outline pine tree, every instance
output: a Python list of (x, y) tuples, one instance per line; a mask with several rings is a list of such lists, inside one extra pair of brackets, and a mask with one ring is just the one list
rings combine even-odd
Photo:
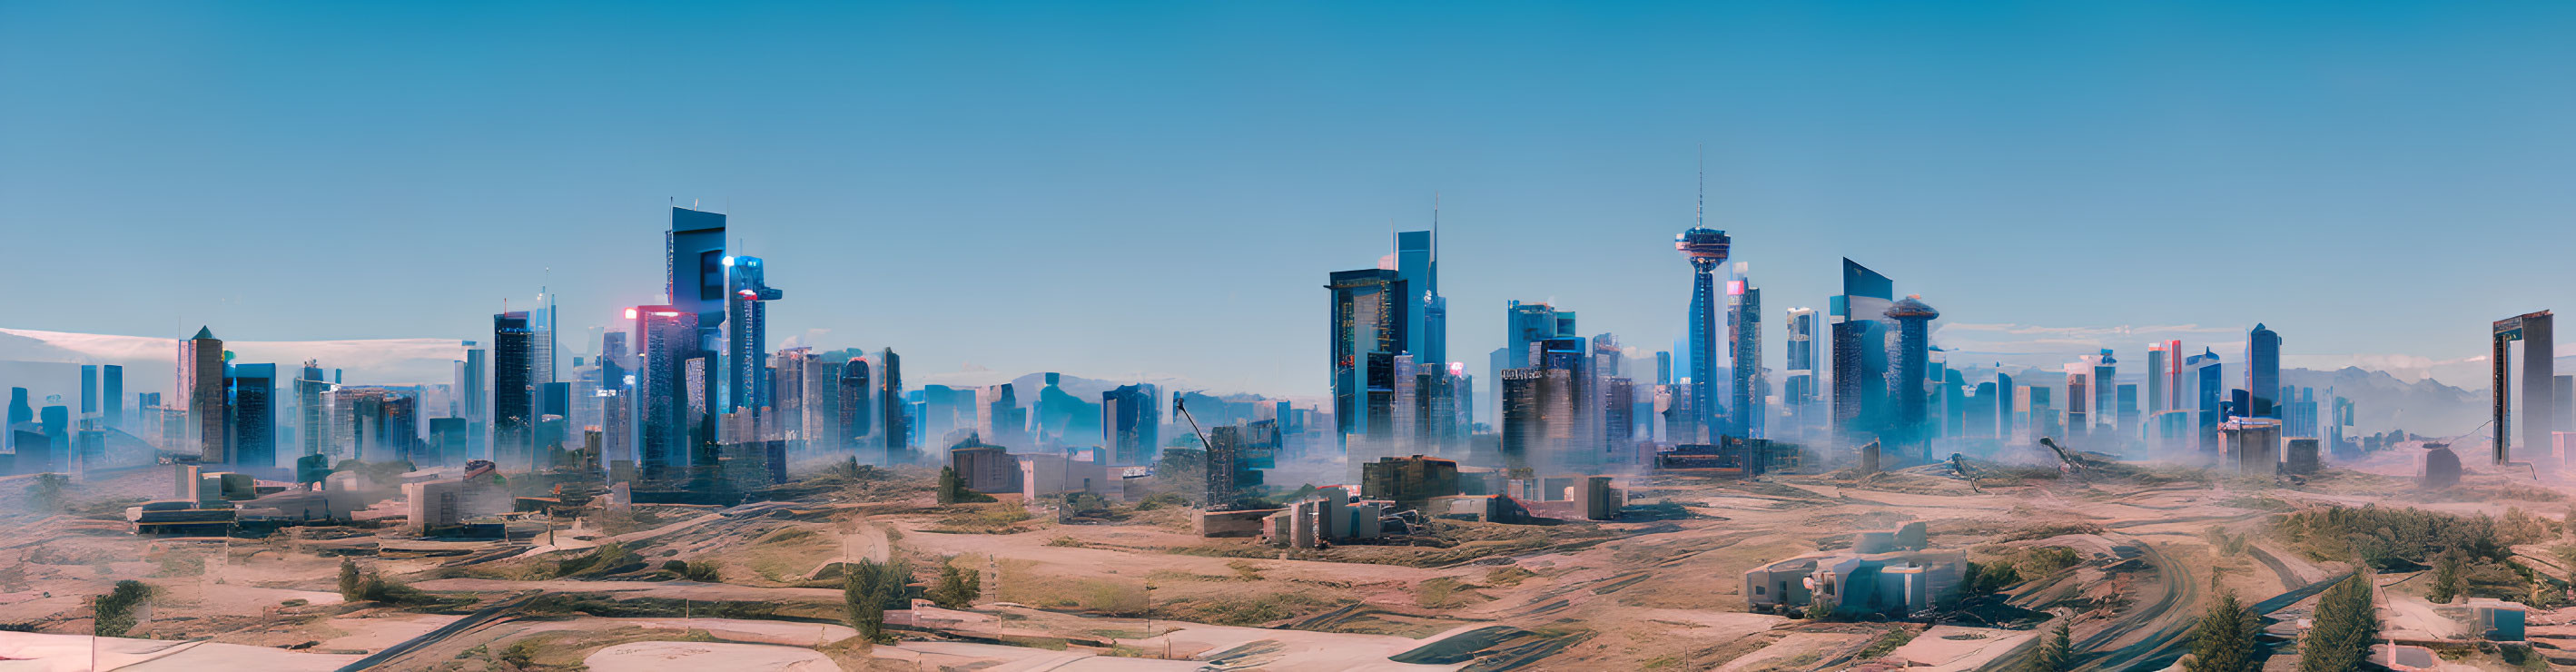
[(2378, 622), (2373, 603), (2373, 580), (2367, 572), (2361, 572), (2336, 584), (2321, 595), (2313, 626), (2303, 640), (2300, 651), (2299, 670), (2303, 672), (2334, 672), (2360, 668), (2378, 634)]
[(942, 564), (940, 582), (925, 595), (943, 608), (960, 609), (971, 606), (980, 596), (980, 574), (963, 570), (951, 564)]
[(2464, 566), (2466, 562), (2465, 554), (2455, 547), (2444, 552), (2436, 562), (2435, 574), (2432, 585), (2428, 590), (2428, 598), (2436, 604), (2448, 604), (2465, 591)]
[(2054, 629), (2050, 638), (2042, 647), (2028, 669), (2032, 672), (2064, 672), (2073, 668), (2073, 644), (2071, 640), (2071, 631), (2068, 618), (2061, 618)]
[(2189, 672), (2250, 672), (2257, 668), (2252, 659), (2255, 647), (2255, 636), (2259, 627), (2256, 615), (2244, 606), (2232, 592), (2221, 590), (2219, 600), (2204, 615), (2194, 630), (2192, 651), (2182, 664)]
[(959, 502), (962, 498), (959, 493), (963, 488), (957, 473), (953, 467), (942, 467), (938, 477), (937, 486), (937, 500), (939, 504), (954, 504)]
[(886, 608), (902, 606), (906, 593), (906, 585), (911, 578), (909, 564), (898, 557), (887, 563), (879, 563), (871, 559), (862, 559), (857, 568), (846, 576), (844, 590), (851, 626), (872, 642), (890, 641), (891, 637), (884, 630)]

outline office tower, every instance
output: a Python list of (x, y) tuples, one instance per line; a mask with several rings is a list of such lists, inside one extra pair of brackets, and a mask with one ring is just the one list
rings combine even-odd
[(479, 455), (486, 459), (492, 458), (489, 442), (491, 392), (489, 384), (490, 365), (486, 350), (473, 341), (464, 341), (465, 359), (459, 362), (456, 378), (460, 396), (463, 416), (467, 421), (468, 456)]
[(224, 393), (224, 367), (226, 360), (221, 341), (211, 334), (210, 328), (202, 327), (194, 336), (178, 343), (176, 399), (177, 407), (186, 412), (185, 436), (175, 437), (187, 445), (196, 447), (204, 464), (225, 464), (231, 462), (226, 447)]
[(2249, 332), (2247, 349), (2246, 388), (2252, 396), (2246, 415), (2253, 417), (2277, 418), (2280, 384), (2279, 362), (2281, 339), (2277, 333), (2259, 324)]
[(331, 435), (329, 420), (331, 409), (324, 396), (331, 386), (322, 380), (323, 375), (317, 360), (306, 360), (300, 370), (298, 378), (293, 382), (298, 401), (298, 424), (302, 455), (326, 455)]
[(2002, 439), (2003, 435), (1998, 421), (2000, 414), (2008, 412), (2008, 407), (2000, 407), (2004, 388), (1995, 381), (1977, 383), (1972, 397), (1968, 401), (1968, 407), (1964, 409), (1961, 435), (1969, 438)]
[(1005, 383), (978, 388), (975, 409), (977, 413), (976, 429), (985, 442), (1006, 447), (1026, 449), (1034, 447), (1027, 434), (1027, 411), (1019, 404), (1014, 384)]
[(870, 380), (870, 364), (865, 357), (852, 357), (836, 371), (837, 389), (836, 420), (839, 431), (835, 448), (854, 447), (871, 436), (874, 429), (873, 415), (875, 411), (874, 392)]
[(1790, 418), (1790, 426), (1802, 436), (1811, 423), (1810, 410), (1818, 392), (1815, 364), (1815, 350), (1814, 333), (1816, 313), (1812, 308), (1801, 307), (1787, 310), (1784, 323), (1787, 329), (1785, 373), (1786, 377), (1782, 391), (1782, 403)]
[(766, 344), (766, 303), (783, 298), (783, 292), (766, 285), (763, 260), (757, 256), (724, 257), (722, 264), (727, 273), (726, 320), (728, 356), (727, 397), (730, 409), (753, 410), (756, 414), (774, 406), (763, 363)]
[[(1505, 371), (1501, 451), (1508, 478), (1524, 478), (1569, 470), (1586, 470), (1600, 466), (1604, 456), (1599, 404), (1586, 402), (1597, 398), (1582, 338), (1554, 338), (1532, 344), (1531, 366)], [(1706, 427), (1701, 418), (1685, 418), (1694, 427)]]
[(1393, 374), (1390, 379), (1392, 385), (1391, 402), (1388, 411), (1390, 435), (1386, 445), (1374, 447), (1378, 450), (1357, 452), (1346, 456), (1346, 461), (1364, 463), (1376, 461), (1379, 457), (1393, 455), (1426, 454), (1433, 452), (1425, 449), (1420, 377), (1412, 354), (1397, 354), (1392, 358)]
[[(536, 409), (535, 416), (539, 425), (535, 443), (542, 454), (564, 449), (564, 444), (578, 438), (566, 424), (571, 412), (570, 383), (558, 382), (541, 383), (537, 386)], [(547, 463), (540, 461), (541, 466)]]
[(2028, 432), (2034, 437), (2063, 436), (2061, 419), (2053, 405), (2054, 390), (2044, 385), (2021, 387), (2024, 404), (2020, 415), (2027, 420)]
[(667, 481), (682, 478), (691, 463), (693, 418), (689, 417), (687, 401), (695, 391), (687, 383), (687, 363), (699, 357), (698, 314), (670, 306), (644, 306), (630, 309), (627, 314), (637, 322), (634, 331), (641, 357), (634, 389), (638, 439), (636, 460), (645, 481)]
[(276, 468), (276, 436), (274, 400), (277, 367), (273, 364), (241, 364), (227, 367), (227, 406), (231, 413), (231, 450), (235, 467), (257, 475), (266, 475)]
[(1576, 335), (1577, 315), (1571, 311), (1558, 311), (1547, 304), (1512, 301), (1507, 304), (1505, 345), (1493, 353), (1489, 371), (1496, 375), (1496, 381), (1490, 392), (1498, 405), (1492, 412), (1496, 422), (1500, 422), (1501, 386), (1498, 373), (1503, 369), (1529, 367), (1529, 345), (1551, 338), (1567, 338)]
[(2147, 381), (2146, 392), (2147, 413), (2151, 416), (2165, 410), (2166, 390), (2167, 351), (2162, 343), (2149, 343), (2147, 351), (2147, 363), (2145, 371)]
[(1350, 435), (1359, 434), (1374, 442), (1390, 442), (1395, 376), (1393, 359), (1410, 339), (1408, 332), (1413, 296), (1397, 271), (1383, 268), (1333, 272), (1329, 277), (1331, 337), (1329, 352), (1338, 439), (1346, 452)]
[[(2512, 461), (2513, 415), (2509, 413), (2513, 394), (2508, 388), (2512, 378), (2510, 342), (2523, 341), (2523, 365), (2521, 389), (2523, 408), (2520, 416), (2520, 439), (2528, 455), (2546, 454), (2554, 444), (2551, 434), (2557, 425), (2551, 416), (2556, 407), (2555, 395), (2553, 314), (2545, 310), (2496, 321), (2492, 324), (2491, 391), (2494, 425), (2493, 460), (2497, 465)], [(2278, 389), (2276, 369), (2269, 389)], [(2271, 339), (2276, 357), (2278, 337)], [(2258, 324), (2257, 333), (2267, 333)]]
[(1101, 404), (1104, 446), (1108, 451), (1112, 465), (1139, 466), (1152, 464), (1159, 451), (1160, 393), (1156, 386), (1145, 384), (1130, 384), (1103, 392)]
[(900, 358), (890, 347), (880, 350), (876, 394), (879, 430), (885, 448), (886, 464), (902, 464), (912, 462), (911, 447), (911, 421), (905, 414), (906, 403), (901, 379)]
[(1715, 357), (1717, 352), (1715, 271), (1727, 261), (1732, 241), (1724, 231), (1699, 226), (1677, 234), (1674, 247), (1691, 263), (1693, 277), (1693, 291), (1688, 320), (1688, 351), (1692, 398), (1701, 402), (1695, 410), (1702, 435), (1715, 436), (1722, 430), (1715, 422), (1718, 409), (1714, 408), (1717, 397)]
[(2094, 425), (2111, 428), (2117, 422), (2113, 407), (2115, 394), (2116, 368), (2117, 363), (2112, 349), (2103, 348), (2094, 364), (2091, 378), (2094, 400), (2092, 404)]
[(1728, 420), (1729, 435), (1740, 437), (1757, 437), (1762, 435), (1763, 414), (1758, 407), (1768, 392), (1767, 381), (1762, 375), (1759, 332), (1761, 305), (1759, 288), (1751, 285), (1746, 264), (1738, 261), (1735, 268), (1738, 279), (1728, 281), (1728, 319), (1732, 386)]
[(2185, 355), (2181, 350), (2181, 342), (2177, 339), (2167, 341), (2163, 348), (2166, 354), (2164, 367), (2149, 373), (2164, 377), (2164, 410), (2184, 410), (2186, 393), (2183, 387), (2181, 376), (2184, 366)]
[[(2554, 375), (2553, 398), (2556, 403), (2553, 410), (2554, 426), (2555, 431), (2570, 431), (2572, 427), (2576, 427), (2576, 375)], [(2329, 395), (2333, 394), (2329, 388)]]
[(535, 469), (536, 425), (538, 420), (535, 337), (529, 314), (524, 311), (510, 311), (494, 315), (493, 350), (493, 436), (492, 459), (502, 469)]
[(428, 420), (429, 440), (429, 450), (414, 456), (415, 465), (424, 467), (462, 465), (465, 458), (466, 440), (466, 420), (456, 417), (441, 417)]
[[(1417, 363), (1429, 363), (1434, 366), (1446, 361), (1445, 326), (1445, 298), (1438, 293), (1436, 231), (1410, 231), (1395, 233), (1397, 279), (1407, 287), (1404, 297), (1415, 304), (1405, 315), (1404, 341), (1400, 346), (1402, 352), (1413, 354)], [(1436, 227), (1437, 211), (1434, 215)]]
[(2092, 429), (2091, 412), (2087, 405), (2095, 399), (2090, 392), (2092, 369), (2084, 364), (2069, 364), (2067, 374), (2067, 401), (2065, 421), (2065, 439), (2088, 435)]
[(2115, 383), (2116, 391), (2118, 426), (2125, 436), (2135, 436), (2140, 426), (2137, 385), (2133, 383)]
[[(1838, 431), (1871, 434), (1882, 426), (1887, 370), (1886, 323), (1879, 319), (1894, 301), (1892, 280), (1847, 258), (1843, 260), (1843, 294), (1830, 298), (1827, 321), (1831, 340), (1832, 421)], [(1851, 443), (1858, 437), (1847, 437), (1844, 443)]]
[(723, 264), (726, 229), (726, 215), (675, 206), (671, 208), (671, 226), (666, 235), (666, 309), (692, 314), (701, 340), (696, 349), (711, 350), (724, 321), (727, 275)]
[(531, 380), (540, 390), (544, 385), (560, 381), (557, 369), (557, 346), (555, 330), (556, 314), (553, 295), (541, 287), (536, 309), (529, 311), (529, 325), (533, 335), (529, 342), (531, 350)]
[(1882, 314), (1897, 323), (1897, 359), (1891, 392), (1896, 398), (1897, 422), (1893, 437), (1908, 445), (1922, 442), (1928, 435), (1928, 403), (1930, 396), (1928, 373), (1929, 338), (1928, 323), (1939, 317), (1939, 312), (1913, 296), (1892, 303)]
[[(74, 467), (71, 461), (72, 424), (68, 407), (63, 405), (48, 405), (39, 409), (40, 429), (43, 438), (37, 454), (41, 454), (44, 467), (38, 470), (19, 469), (24, 473), (69, 473)], [(26, 460), (29, 453), (25, 444), (21, 442), (18, 460)]]
[(810, 449), (804, 423), (806, 398), (802, 378), (804, 374), (804, 361), (813, 357), (810, 347), (785, 348), (770, 355), (767, 367), (767, 395), (771, 400), (771, 414), (764, 422), (769, 434), (765, 439), (787, 440), (791, 451), (802, 453)]
[(1668, 385), (1673, 383), (1673, 370), (1672, 353), (1668, 351), (1656, 351), (1655, 355), (1656, 363), (1656, 385)]
[(102, 366), (102, 389), (105, 426), (111, 429), (123, 429), (126, 404), (123, 389), (123, 366), (110, 364)]
[(85, 419), (95, 417), (99, 412), (99, 390), (98, 369), (97, 365), (81, 365), (79, 369), (80, 381), (80, 418)]
[(2022, 438), (2018, 432), (2026, 427), (2023, 414), (2027, 409), (2027, 395), (2020, 395), (2012, 377), (2002, 372), (2001, 363), (1996, 362), (1996, 392), (1999, 396), (1996, 402), (1996, 437), (2011, 443)]
[(2194, 434), (2202, 452), (2211, 453), (2218, 451), (2217, 433), (2222, 411), (2222, 381), (2220, 377), (2220, 360), (2211, 349), (2205, 346), (2204, 353), (2190, 356), (2184, 363), (2184, 367), (2194, 372), (2196, 427)]

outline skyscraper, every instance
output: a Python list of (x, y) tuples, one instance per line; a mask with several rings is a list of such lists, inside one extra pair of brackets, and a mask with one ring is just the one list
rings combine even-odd
[(213, 336), (209, 328), (202, 327), (192, 338), (180, 341), (177, 362), (177, 407), (186, 411), (185, 437), (177, 437), (186, 445), (197, 446), (201, 462), (209, 464), (226, 464), (232, 462), (227, 447), (224, 367), (226, 362), (222, 341)]
[(2277, 333), (2258, 323), (2249, 333), (2247, 349), (2246, 388), (2252, 397), (2247, 416), (2279, 419), (2278, 406), (2280, 390), (2280, 347), (2282, 340)]
[(330, 420), (331, 410), (325, 395), (331, 385), (325, 381), (317, 360), (306, 360), (293, 384), (297, 395), (301, 452), (299, 456), (325, 454), (331, 438)]
[(1728, 419), (1728, 435), (1748, 438), (1762, 436), (1764, 418), (1758, 407), (1768, 392), (1766, 380), (1761, 376), (1760, 331), (1760, 289), (1751, 285), (1746, 264), (1738, 261), (1736, 268), (1738, 279), (1728, 281), (1728, 322), (1732, 385)]
[(874, 391), (871, 385), (870, 362), (863, 356), (848, 359), (837, 371), (837, 423), (840, 429), (836, 448), (857, 446), (872, 434), (875, 409)]
[(537, 395), (535, 337), (529, 314), (524, 311), (510, 311), (494, 315), (493, 379), (493, 461), (503, 469), (535, 469), (535, 429), (537, 418)]
[(2153, 373), (2164, 377), (2165, 410), (2183, 410), (2186, 393), (2180, 381), (2186, 355), (2182, 352), (2180, 340), (2176, 339), (2165, 342), (2166, 362), (2164, 367)]
[(1407, 288), (1406, 300), (1415, 304), (1406, 313), (1405, 341), (1400, 351), (1414, 355), (1416, 363), (1440, 363), (1446, 361), (1445, 327), (1445, 298), (1438, 293), (1437, 243), (1435, 231), (1411, 231), (1396, 233), (1396, 276)]
[(2195, 373), (2196, 405), (2197, 429), (2195, 433), (2200, 450), (2205, 453), (2217, 452), (2217, 433), (2222, 409), (2223, 387), (2219, 357), (2209, 348), (2205, 346), (2204, 353), (2190, 356), (2183, 365)]
[(486, 350), (473, 341), (464, 341), (465, 359), (459, 362), (457, 376), (462, 412), (467, 421), (466, 435), (468, 443), (468, 455), (480, 455), (485, 459), (492, 458), (490, 442), (490, 414), (491, 392), (489, 388), (490, 365)]
[(724, 257), (721, 262), (727, 273), (726, 313), (727, 347), (727, 396), (730, 409), (757, 411), (775, 406), (765, 375), (766, 313), (767, 302), (783, 298), (783, 292), (766, 285), (762, 258), (757, 257)]
[(274, 405), (276, 382), (276, 364), (240, 364), (227, 367), (229, 371), (226, 381), (228, 392), (227, 405), (231, 412), (233, 462), (235, 467), (256, 475), (272, 475), (276, 467), (276, 416)]
[[(1898, 358), (1892, 392), (1896, 398), (1898, 413), (1895, 437), (1908, 446), (1928, 438), (1928, 403), (1931, 391), (1928, 376), (1928, 323), (1939, 317), (1939, 312), (1912, 295), (1890, 305), (1882, 314), (1898, 323)], [(1928, 460), (1928, 452), (1921, 455)]]
[(97, 365), (81, 365), (79, 369), (80, 381), (80, 419), (94, 418), (99, 411), (99, 390), (98, 369)]
[(2102, 348), (2092, 374), (2094, 400), (2092, 404), (2094, 424), (2098, 426), (2109, 427), (2116, 425), (2116, 415), (2113, 407), (2117, 363), (2111, 348)]
[(1785, 376), (1782, 391), (1782, 404), (1789, 416), (1792, 430), (1803, 435), (1812, 422), (1811, 410), (1818, 393), (1818, 381), (1816, 376), (1814, 331), (1816, 314), (1813, 308), (1801, 307), (1786, 311)]
[(1832, 420), (1838, 431), (1866, 434), (1878, 431), (1886, 413), (1883, 403), (1887, 370), (1886, 323), (1879, 319), (1894, 301), (1892, 280), (1847, 258), (1843, 260), (1843, 293), (1830, 299), (1827, 319), (1831, 341)]
[(635, 332), (642, 359), (635, 391), (636, 422), (640, 430), (636, 456), (644, 480), (667, 481), (684, 477), (694, 448), (688, 401), (695, 391), (688, 385), (688, 362), (702, 357), (698, 337), (698, 314), (670, 306), (641, 306), (629, 310), (628, 315), (636, 321)]
[(1730, 252), (1731, 240), (1724, 231), (1698, 226), (1676, 235), (1675, 247), (1691, 265), (1693, 274), (1693, 290), (1687, 327), (1691, 397), (1698, 404), (1694, 410), (1703, 436), (1715, 437), (1721, 430), (1716, 424), (1716, 377), (1715, 356), (1718, 351), (1716, 329), (1717, 319), (1714, 271), (1725, 263)]
[(1328, 280), (1330, 333), (1329, 360), (1338, 440), (1348, 452), (1348, 438), (1355, 433), (1365, 435), (1367, 440), (1382, 443), (1391, 440), (1395, 376), (1394, 358), (1410, 340), (1409, 329), (1413, 304), (1408, 285), (1394, 269), (1363, 269), (1331, 273)]
[[(720, 329), (724, 321), (727, 276), (722, 262), (725, 255), (726, 215), (679, 207), (671, 207), (671, 227), (666, 234), (666, 308), (694, 315), (698, 331), (711, 339)], [(699, 344), (701, 349), (711, 347), (710, 342)]]
[(102, 383), (105, 426), (112, 429), (122, 429), (124, 425), (125, 400), (123, 388), (123, 366), (111, 364), (102, 366)]
[(2165, 410), (2166, 390), (2167, 351), (2162, 343), (2150, 343), (2147, 350), (2146, 379), (2146, 412), (2150, 417)]
[(904, 464), (912, 462), (910, 434), (910, 419), (905, 416), (904, 388), (901, 381), (900, 358), (890, 347), (879, 352), (880, 369), (877, 381), (878, 416), (887, 464)]
[(1131, 383), (1103, 392), (1101, 405), (1104, 442), (1113, 464), (1131, 466), (1150, 465), (1159, 451), (1160, 393), (1155, 385)]
[[(2492, 323), (2491, 395), (2495, 439), (2492, 443), (2492, 458), (2497, 465), (2512, 461), (2515, 423), (2519, 419), (2520, 439), (2524, 456), (2544, 455), (2551, 450), (2556, 423), (2552, 414), (2556, 409), (2554, 363), (2554, 315), (2545, 309)], [(2511, 341), (2523, 341), (2522, 413), (2511, 414)], [(2277, 353), (2278, 337), (2273, 337), (2274, 349)], [(2276, 370), (2273, 389), (2278, 389)]]

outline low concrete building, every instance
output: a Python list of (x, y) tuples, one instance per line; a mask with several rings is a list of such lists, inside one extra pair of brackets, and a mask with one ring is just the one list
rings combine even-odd
[(1521, 524), (1530, 521), (1529, 513), (1518, 500), (1496, 494), (1482, 495), (1465, 495), (1431, 498), (1421, 510), (1425, 517), (1486, 522)]
[(1382, 518), (1393, 502), (1381, 501), (1352, 501), (1348, 485), (1320, 488), (1317, 497), (1295, 503), (1285, 509), (1277, 510), (1265, 517), (1262, 525), (1263, 541), (1272, 545), (1300, 548), (1314, 548), (1324, 543), (1336, 543), (1362, 539), (1373, 539), (1383, 534)]
[(2308, 475), (2316, 473), (2320, 468), (2320, 440), (2312, 437), (2297, 437), (2285, 439), (2284, 461), (2281, 467), (2282, 472), (2297, 475)]
[(1773, 563), (1746, 572), (1744, 593), (1749, 604), (1764, 611), (1806, 608), (1817, 600), (1825, 601), (1835, 613), (1852, 616), (1878, 614), (1902, 618), (1929, 608), (1958, 587), (1964, 574), (1965, 558), (1956, 552), (1915, 551), (1872, 554), (1846, 553), (1798, 557)]
[(1112, 501), (1125, 501), (1125, 469), (1097, 463), (1073, 461), (1062, 455), (1046, 454), (1014, 454), (1020, 468), (1021, 493), (1027, 501), (1033, 502), (1045, 497), (1087, 492)]
[(1263, 537), (1267, 518), (1285, 509), (1259, 509), (1238, 511), (1202, 511), (1197, 513), (1194, 522), (1194, 530), (1202, 537)]
[(1362, 465), (1361, 495), (1369, 498), (1395, 501), (1403, 505), (1418, 507), (1421, 503), (1433, 497), (1463, 494), (1460, 485), (1460, 471), (1456, 461), (1414, 455), (1406, 457), (1387, 457)]
[(949, 465), (967, 490), (982, 493), (1003, 493), (1020, 492), (1022, 471), (1017, 459), (1000, 446), (966, 445), (953, 448), (949, 451)]

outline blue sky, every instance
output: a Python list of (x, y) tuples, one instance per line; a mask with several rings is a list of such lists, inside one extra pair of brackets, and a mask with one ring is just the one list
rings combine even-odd
[[(0, 3), (0, 227), (12, 252), (0, 275), (0, 328), (181, 337), (200, 324), (249, 340), (488, 337), (488, 315), (551, 284), (575, 324), (606, 322), (618, 307), (658, 301), (663, 208), (674, 198), (732, 214), (738, 250), (770, 258), (780, 338), (816, 329), (821, 346), (897, 347), (914, 369), (1183, 376), (1211, 387), (1314, 396), (1324, 388), (1324, 274), (1374, 264), (1394, 227), (1424, 227), (1440, 193), (1454, 357), (1475, 363), (1500, 343), (1505, 300), (1551, 300), (1630, 344), (1668, 344), (1682, 330), (1688, 270), (1668, 241), (1692, 222), (1695, 146), (1707, 145), (1709, 224), (1730, 230), (1772, 309), (1824, 304), (1844, 255), (1884, 272), (1959, 323), (2126, 336), (2121, 326), (2275, 327), (2298, 357), (2447, 360), (2484, 354), (2484, 323), (2569, 297), (2576, 167), (2576, 5), (2564, 3), (944, 3), (692, 4), (687, 3)], [(2231, 360), (2242, 337), (2215, 337)]]

